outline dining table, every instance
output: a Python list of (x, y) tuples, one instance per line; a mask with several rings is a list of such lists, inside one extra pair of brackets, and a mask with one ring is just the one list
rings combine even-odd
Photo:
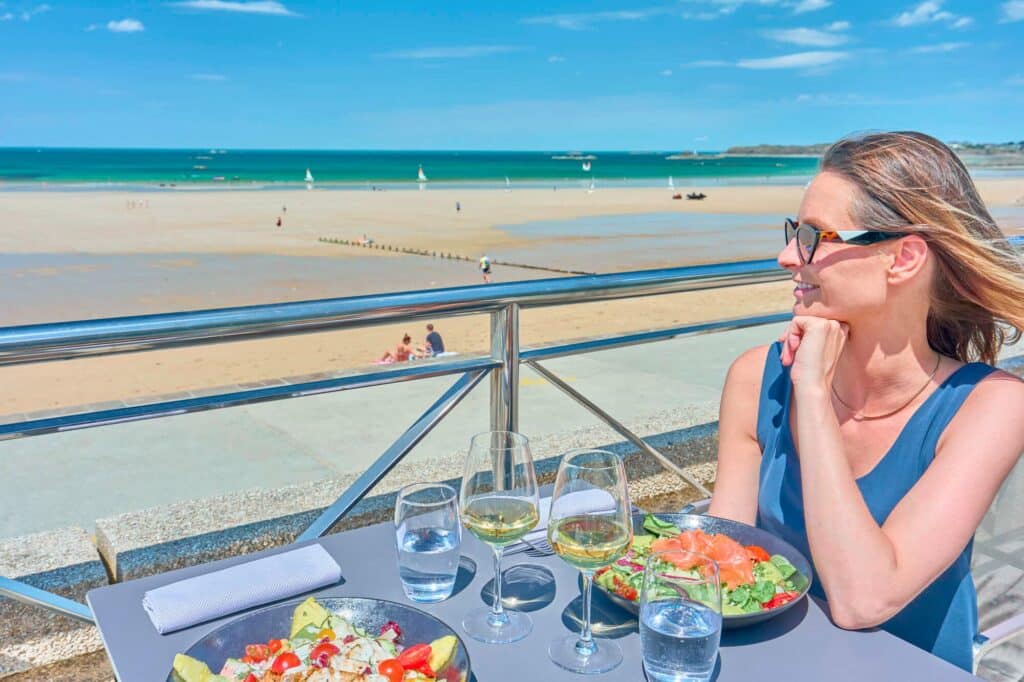
[[(594, 590), (592, 614), (597, 642), (613, 638), (623, 649), (622, 665), (604, 674), (582, 676), (557, 667), (547, 656), (550, 641), (580, 627), (582, 601), (579, 572), (554, 555), (513, 544), (503, 562), (503, 605), (530, 613), (534, 626), (528, 637), (510, 644), (484, 644), (461, 632), (461, 620), (467, 612), (492, 600), (493, 554), (489, 546), (464, 532), (455, 589), (451, 597), (435, 604), (416, 604), (406, 597), (400, 585), (393, 524), (382, 523), (324, 536), (318, 539), (185, 568), (90, 590), (87, 597), (114, 672), (120, 682), (162, 682), (168, 679), (174, 657), (217, 628), (242, 614), (234, 614), (162, 636), (154, 627), (142, 605), (147, 590), (257, 558), (285, 552), (311, 542), (319, 543), (340, 565), (342, 577), (338, 583), (295, 597), (363, 597), (393, 601), (431, 613), (459, 633), (470, 657), (473, 679), (479, 682), (565, 682), (645, 680), (637, 617)], [(723, 682), (763, 680), (854, 682), (893, 680), (923, 680), (949, 682), (978, 679), (971, 674), (880, 629), (849, 631), (834, 626), (828, 616), (826, 603), (808, 596), (790, 609), (765, 622), (740, 629), (725, 629), (712, 679)], [(288, 633), (267, 633), (268, 638)]]

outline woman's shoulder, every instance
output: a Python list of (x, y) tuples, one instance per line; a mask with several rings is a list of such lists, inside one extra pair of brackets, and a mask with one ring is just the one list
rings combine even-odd
[(1020, 419), (1024, 411), (1024, 380), (1011, 373), (994, 367), (974, 385), (964, 400), (940, 441), (940, 447), (965, 438), (972, 444), (981, 440), (988, 442), (991, 450), (997, 441), (1009, 441), (1008, 452), (1016, 457), (1024, 445), (1024, 419)]
[(738, 356), (732, 363), (728, 371), (727, 382), (748, 385), (754, 385), (759, 386), (769, 354), (774, 351), (773, 344), (765, 344), (748, 349)]

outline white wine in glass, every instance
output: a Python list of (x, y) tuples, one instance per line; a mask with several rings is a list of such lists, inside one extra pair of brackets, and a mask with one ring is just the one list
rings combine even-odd
[(507, 643), (520, 640), (532, 631), (532, 621), (526, 613), (504, 610), (501, 594), (501, 560), (504, 547), (517, 541), (536, 526), (539, 520), (539, 497), (532, 457), (527, 439), (519, 433), (496, 431), (478, 434), (472, 439), (461, 488), (461, 515), (464, 526), (482, 541), (490, 545), (494, 552), (494, 601), (492, 607), (476, 609), (463, 618), (463, 628), (471, 638), (488, 643)]
[(591, 593), (594, 571), (624, 556), (632, 540), (631, 506), (629, 501), (625, 471), (621, 458), (613, 453), (597, 450), (580, 450), (567, 453), (561, 461), (553, 493), (548, 535), (551, 546), (562, 559), (582, 572), (582, 588), (583, 626), (579, 635), (572, 634), (555, 639), (549, 646), (549, 657), (559, 666), (576, 673), (595, 674), (610, 671), (622, 662), (621, 648), (614, 641), (604, 640), (599, 644), (594, 640), (591, 630)]

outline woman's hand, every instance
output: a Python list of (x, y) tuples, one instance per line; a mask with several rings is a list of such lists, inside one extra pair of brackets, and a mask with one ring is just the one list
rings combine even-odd
[(795, 316), (779, 339), (783, 344), (781, 355), (782, 365), (791, 367), (790, 376), (796, 389), (818, 388), (826, 391), (830, 390), (838, 359), (842, 353), (849, 331), (848, 325), (839, 321), (810, 316)]

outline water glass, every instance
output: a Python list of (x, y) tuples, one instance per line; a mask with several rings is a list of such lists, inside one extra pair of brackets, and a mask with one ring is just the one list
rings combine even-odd
[(398, 495), (394, 520), (399, 573), (403, 589), (407, 597), (413, 601), (423, 603), (439, 602), (449, 597), (453, 591), (460, 558), (461, 530), (459, 518), (457, 493), (452, 487), (442, 484), (417, 483), (402, 488)]
[(681, 549), (670, 549), (652, 553), (647, 560), (640, 598), (640, 632), (643, 663), (649, 682), (704, 682), (711, 679), (718, 652), (722, 627), (721, 594), (718, 564), (706, 556)]

